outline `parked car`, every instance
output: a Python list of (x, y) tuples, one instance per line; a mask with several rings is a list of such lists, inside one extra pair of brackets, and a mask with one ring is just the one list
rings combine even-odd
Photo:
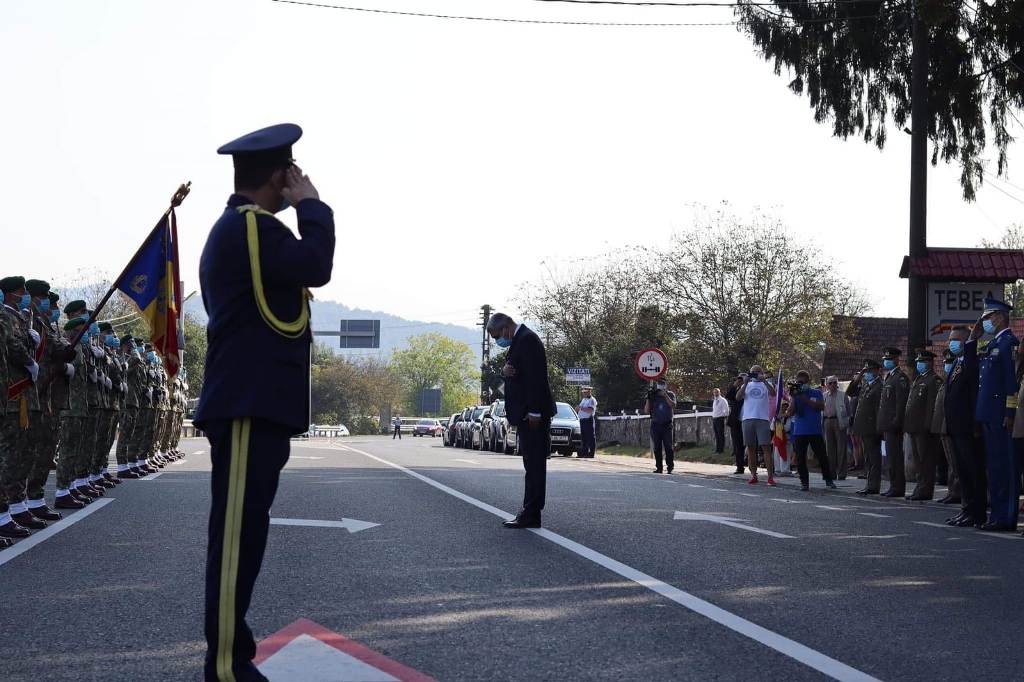
[[(558, 402), (556, 406), (556, 414), (552, 419), (550, 427), (551, 443), (551, 452), (560, 454), (567, 457), (571, 456), (574, 451), (578, 452), (581, 445), (581, 430), (578, 416), (574, 409), (568, 403)], [(517, 426), (509, 426), (506, 438), (506, 445), (507, 451), (518, 452)]]
[(467, 430), (467, 448), (481, 450), (483, 445), (482, 432), (482, 428), (484, 416), (490, 411), (490, 405), (480, 405), (473, 408), (470, 414)]
[(338, 424), (336, 430), (337, 436), (342, 437), (347, 437), (351, 435), (347, 427), (343, 424)]
[(455, 446), (461, 448), (467, 447), (470, 423), (470, 417), (474, 408), (472, 407), (466, 407), (463, 411), (456, 427)]
[(425, 419), (419, 419), (412, 432), (414, 437), (425, 436), (435, 437), (442, 435), (443, 429), (440, 422), (436, 419), (423, 418)]
[(483, 448), (498, 453), (504, 453), (508, 424), (504, 408), (504, 400), (497, 400), (492, 403), (489, 411), (484, 415), (482, 426)]
[(462, 413), (457, 413), (450, 416), (443, 435), (443, 445), (447, 447), (453, 447), (456, 445), (457, 427), (462, 418)]

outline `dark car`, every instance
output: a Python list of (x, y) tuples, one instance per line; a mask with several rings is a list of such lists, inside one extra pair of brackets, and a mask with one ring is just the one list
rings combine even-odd
[(485, 414), (482, 424), (482, 435), (484, 446), (480, 449), (486, 449), (493, 452), (502, 453), (506, 452), (506, 437), (508, 429), (508, 424), (504, 407), (504, 400), (497, 400), (492, 403), (489, 411)]
[(443, 429), (440, 422), (436, 419), (425, 418), (418, 420), (413, 429), (413, 437), (424, 436), (436, 437), (442, 434)]
[(461, 418), (461, 413), (457, 413), (452, 415), (446, 420), (442, 422), (443, 431), (442, 436), (442, 442), (445, 447), (449, 447), (454, 445), (455, 427), (456, 421)]
[[(556, 414), (552, 419), (550, 427), (551, 443), (551, 452), (560, 454), (564, 456), (571, 456), (574, 451), (578, 452), (581, 444), (581, 433), (579, 419), (574, 409), (568, 403), (558, 402), (556, 406)], [(517, 434), (517, 427), (510, 426), (506, 435), (507, 447), (516, 452), (518, 447)]]
[(456, 433), (454, 441), (456, 447), (463, 448), (468, 447), (469, 437), (470, 417), (474, 408), (468, 407), (462, 411), (461, 417), (456, 425)]
[(480, 405), (473, 408), (470, 414), (467, 429), (467, 442), (465, 447), (478, 450), (482, 449), (483, 440), (482, 433), (483, 420), (490, 410), (490, 405)]

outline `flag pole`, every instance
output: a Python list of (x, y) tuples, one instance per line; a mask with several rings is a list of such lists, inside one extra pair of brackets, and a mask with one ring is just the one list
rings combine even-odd
[(89, 318), (85, 324), (77, 333), (69, 345), (74, 347), (92, 324), (98, 317), (100, 311), (105, 305), (116, 290), (118, 284), (127, 273), (148, 243), (150, 237), (160, 226), (176, 207), (180, 206), (190, 192), (191, 181), (189, 181), (179, 186), (172, 198), (168, 208), (143, 240), (135, 253), (118, 276), (114, 279), (113, 283), (104, 296), (91, 312)]

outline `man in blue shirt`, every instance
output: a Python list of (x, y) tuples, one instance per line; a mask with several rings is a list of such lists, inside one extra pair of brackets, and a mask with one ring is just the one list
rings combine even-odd
[(821, 413), (824, 408), (824, 397), (820, 390), (810, 385), (810, 373), (801, 370), (796, 376), (796, 383), (790, 385), (791, 400), (787, 415), (791, 420), (791, 429), (797, 461), (798, 471), (803, 492), (809, 490), (809, 473), (807, 465), (807, 451), (810, 446), (819, 463), (826, 487), (836, 489), (823, 437)]

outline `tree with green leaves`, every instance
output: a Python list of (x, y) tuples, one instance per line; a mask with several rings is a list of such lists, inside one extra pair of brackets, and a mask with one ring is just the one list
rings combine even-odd
[[(1024, 250), (1024, 224), (1018, 223), (1009, 226), (1004, 234), (1000, 239), (995, 241), (983, 239), (980, 246), (984, 248), (990, 248)], [(1024, 316), (1024, 280), (1019, 280), (1006, 285), (1005, 292), (1005, 300), (1013, 306), (1014, 310), (1012, 314), (1016, 317)]]
[(428, 333), (409, 338), (405, 349), (395, 351), (392, 357), (392, 366), (405, 392), (405, 410), (407, 414), (415, 414), (417, 410), (417, 397), (420, 390), (440, 388), (442, 396), (442, 411), (446, 414), (453, 413), (479, 400), (478, 391), (480, 373), (473, 349), (467, 344), (436, 333)]
[(185, 341), (183, 366), (186, 371), (189, 387), (187, 396), (191, 399), (197, 399), (201, 393), (203, 387), (205, 364), (208, 343), (205, 325), (200, 324), (192, 315), (186, 314), (184, 318), (184, 327), (183, 331)]
[(996, 175), (1003, 176), (1007, 169), (1007, 148), (1013, 140), (1007, 125), (1024, 105), (1024, 0), (856, 0), (812, 1), (772, 0), (774, 7), (743, 3), (736, 8), (743, 29), (765, 59), (772, 62), (777, 75), (785, 68), (792, 77), (788, 87), (796, 94), (807, 94), (816, 122), (830, 124), (835, 135), (844, 139), (856, 134), (881, 149), (886, 144), (891, 126), (901, 132), (909, 124), (912, 107), (912, 79), (913, 29), (918, 18), (922, 23), (922, 54), (927, 55), (927, 137), (932, 146), (931, 163), (955, 162), (960, 165), (963, 197), (971, 201), (987, 173), (985, 153), (991, 142), (996, 152)]

